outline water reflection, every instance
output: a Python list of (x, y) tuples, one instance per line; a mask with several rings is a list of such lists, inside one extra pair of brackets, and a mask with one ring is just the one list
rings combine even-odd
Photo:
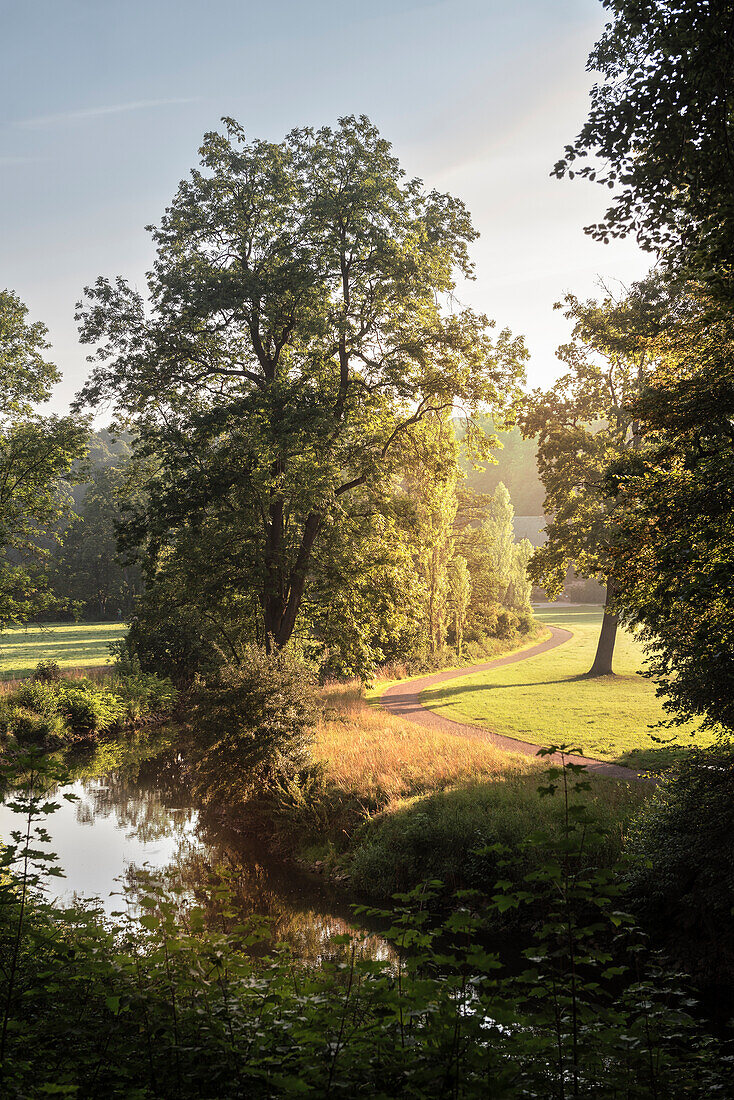
[[(269, 919), (273, 941), (288, 943), (295, 954), (306, 961), (318, 961), (337, 952), (328, 943), (333, 936), (360, 930), (352, 919), (349, 905), (337, 899), (322, 881), (264, 857), (256, 845), (248, 845), (240, 836), (201, 818), (193, 802), (184, 764), (170, 731), (164, 731), (153, 741), (103, 745), (93, 755), (72, 761), (73, 782), (59, 791), (75, 793), (78, 801), (68, 802), (60, 798), (61, 807), (44, 821), (65, 879), (52, 879), (49, 894), (65, 905), (77, 898), (96, 899), (108, 915), (126, 906), (121, 896), (127, 886), (132, 900), (141, 879), (151, 872), (162, 875), (168, 883), (205, 907), (212, 921), (218, 920), (217, 903), (211, 898), (211, 884), (228, 880), (240, 919), (257, 913)], [(0, 838), (19, 828), (19, 817), (2, 804), (0, 808)], [(379, 936), (371, 935), (364, 947), (371, 956), (388, 957), (392, 951)]]

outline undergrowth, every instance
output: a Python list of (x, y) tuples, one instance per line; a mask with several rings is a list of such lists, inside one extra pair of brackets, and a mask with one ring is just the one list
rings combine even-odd
[[(459, 893), (441, 924), (432, 921), (429, 902), (441, 884), (429, 881), (396, 897), (391, 907), (377, 912), (397, 953), (369, 954), (358, 937), (336, 936), (337, 957), (305, 966), (279, 944), (269, 944), (264, 922), (241, 919), (225, 882), (215, 888), (213, 924), (207, 906), (150, 880), (114, 927), (82, 907), (60, 912), (43, 903), (39, 892), (56, 865), (46, 849), (42, 818), (53, 809), (43, 759), (30, 753), (5, 770), (20, 824), (2, 853), (0, 884), (0, 1014), (0, 1094), (14, 1100), (54, 1095), (99, 1100), (115, 1095), (140, 1100), (236, 1100), (300, 1095), (518, 1100), (592, 1096), (605, 1100), (731, 1096), (732, 1066), (727, 1046), (706, 1032), (686, 982), (655, 955), (625, 908), (623, 886), (613, 870), (600, 867), (592, 854), (604, 848), (584, 800), (590, 791), (580, 766), (567, 761), (540, 776), (540, 799), (558, 804), (559, 833), (536, 829), (526, 840), (533, 868), (516, 883), (504, 873), (513, 855), (501, 844), (485, 845), (499, 861), (500, 875), (490, 890)], [(494, 914), (527, 908), (541, 916), (521, 953), (521, 965), (509, 968), (486, 945), (485, 931)]]

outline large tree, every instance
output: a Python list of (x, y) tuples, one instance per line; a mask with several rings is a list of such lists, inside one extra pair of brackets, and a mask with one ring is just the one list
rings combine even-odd
[(59, 538), (63, 520), (71, 508), (71, 497), (66, 480), (75, 461), (86, 451), (87, 425), (71, 417), (41, 416), (36, 406), (48, 400), (60, 374), (46, 356), (49, 347), (46, 327), (40, 322), (28, 323), (26, 307), (12, 291), (0, 291), (0, 624), (20, 623), (47, 607), (49, 593), (39, 564)]
[(634, 233), (642, 246), (704, 274), (709, 287), (730, 302), (734, 297), (734, 4), (729, 0), (602, 0), (612, 19), (589, 57), (588, 68), (602, 76), (592, 89), (588, 119), (555, 168), (557, 176), (577, 174), (612, 188), (614, 196), (603, 220), (586, 228), (599, 241)]
[(138, 424), (143, 443), (161, 457), (140, 533), (158, 553), (174, 553), (183, 542), (194, 553), (193, 533), (225, 524), (231, 568), (240, 570), (241, 590), (256, 595), (255, 613), (265, 645), (284, 646), (293, 632), (315, 556), (360, 490), (372, 493), (392, 478), (416, 428), (426, 418), (459, 409), (468, 419), (482, 406), (502, 406), (522, 377), (523, 344), (504, 331), (492, 342), (485, 316), (451, 308), (456, 276), (473, 274), (466, 247), (477, 236), (463, 203), (406, 178), (388, 144), (367, 119), (349, 117), (333, 128), (293, 130), (281, 143), (247, 142), (242, 127), (225, 119), (225, 132), (205, 135), (199, 169), (183, 182), (153, 236), (158, 254), (148, 281), (148, 302), (121, 279), (96, 281), (79, 310), (82, 340), (97, 345), (97, 365), (79, 400), (96, 406), (109, 399)]
[(599, 641), (590, 675), (607, 675), (613, 673), (613, 656), (618, 620), (615, 602), (616, 582), (611, 551), (619, 502), (607, 478), (608, 469), (628, 450), (640, 447), (640, 426), (631, 404), (656, 366), (655, 345), (668, 295), (665, 283), (653, 274), (618, 299), (608, 293), (601, 301), (581, 301), (571, 294), (565, 298), (565, 316), (573, 322), (572, 339), (558, 350), (558, 356), (570, 369), (546, 392), (536, 390), (530, 395), (522, 422), (525, 435), (538, 438), (538, 468), (546, 491), (545, 512), (549, 517), (546, 543), (535, 552), (529, 566), (531, 577), (553, 597), (561, 593), (569, 564), (582, 576), (597, 579), (606, 585), (607, 598)]
[(620, 608), (626, 620), (639, 628), (649, 654), (650, 668), (674, 720), (703, 719), (704, 726), (734, 728), (734, 325), (728, 313), (720, 311), (716, 323), (711, 301), (693, 284), (680, 295), (657, 342), (661, 366), (635, 400), (633, 410), (640, 421), (645, 445), (636, 453), (625, 455), (608, 473), (608, 484), (620, 502), (611, 545)]
[(648, 379), (633, 408), (646, 443), (639, 452), (624, 455), (608, 479), (608, 489), (622, 501), (613, 546), (618, 608), (644, 631), (652, 657), (652, 670), (673, 711), (683, 717), (702, 716), (708, 724), (732, 727), (732, 624), (734, 599), (731, 589), (731, 506), (733, 395), (731, 312), (734, 293), (734, 7), (730, 0), (607, 0), (612, 20), (589, 58), (589, 66), (603, 75), (594, 89), (588, 121), (555, 169), (558, 175), (578, 173), (610, 186), (615, 196), (603, 222), (587, 228), (600, 241), (634, 232), (643, 246), (659, 254), (678, 283), (660, 329), (661, 370)]

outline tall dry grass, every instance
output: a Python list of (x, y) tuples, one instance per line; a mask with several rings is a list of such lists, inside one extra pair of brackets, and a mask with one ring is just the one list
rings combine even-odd
[[(90, 679), (100, 681), (111, 674), (111, 665), (95, 665), (93, 666), (78, 666), (61, 669), (61, 675), (63, 679), (74, 680)], [(32, 671), (26, 676), (0, 680), (0, 695), (12, 692), (32, 678)]]
[[(477, 847), (498, 841), (517, 854), (518, 876), (525, 871), (524, 841), (538, 827), (558, 831), (563, 817), (563, 799), (539, 798), (538, 788), (545, 782), (546, 760), (506, 753), (488, 743), (418, 726), (367, 703), (358, 684), (326, 686), (323, 690), (324, 715), (315, 730), (311, 749), (314, 760), (323, 763), (323, 786), (285, 801), (279, 810), (279, 830), (287, 846), (333, 865), (367, 895), (382, 899), (431, 877), (456, 887), (470, 883)], [(630, 819), (647, 795), (644, 784), (632, 784), (594, 776), (581, 796), (604, 831), (605, 838), (597, 844), (597, 856), (608, 866), (618, 857)], [(482, 872), (490, 885), (495, 880), (500, 868), (494, 866)]]
[(415, 725), (366, 702), (357, 683), (350, 685), (334, 685), (323, 688), (325, 715), (316, 728), (312, 751), (315, 758), (324, 761), (328, 781), (341, 790), (369, 804), (384, 807), (395, 801), (471, 783), (484, 782), (501, 777), (528, 775), (538, 770), (539, 766), (535, 761), (502, 751), (489, 744), (476, 739), (470, 740)]

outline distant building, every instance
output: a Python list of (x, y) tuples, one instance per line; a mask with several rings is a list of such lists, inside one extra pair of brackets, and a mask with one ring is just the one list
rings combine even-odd
[(519, 516), (515, 515), (513, 521), (514, 531), (514, 535), (516, 542), (524, 539), (528, 539), (533, 547), (537, 547), (543, 545), (546, 541), (546, 536), (543, 530), (546, 524), (547, 520), (545, 516)]

